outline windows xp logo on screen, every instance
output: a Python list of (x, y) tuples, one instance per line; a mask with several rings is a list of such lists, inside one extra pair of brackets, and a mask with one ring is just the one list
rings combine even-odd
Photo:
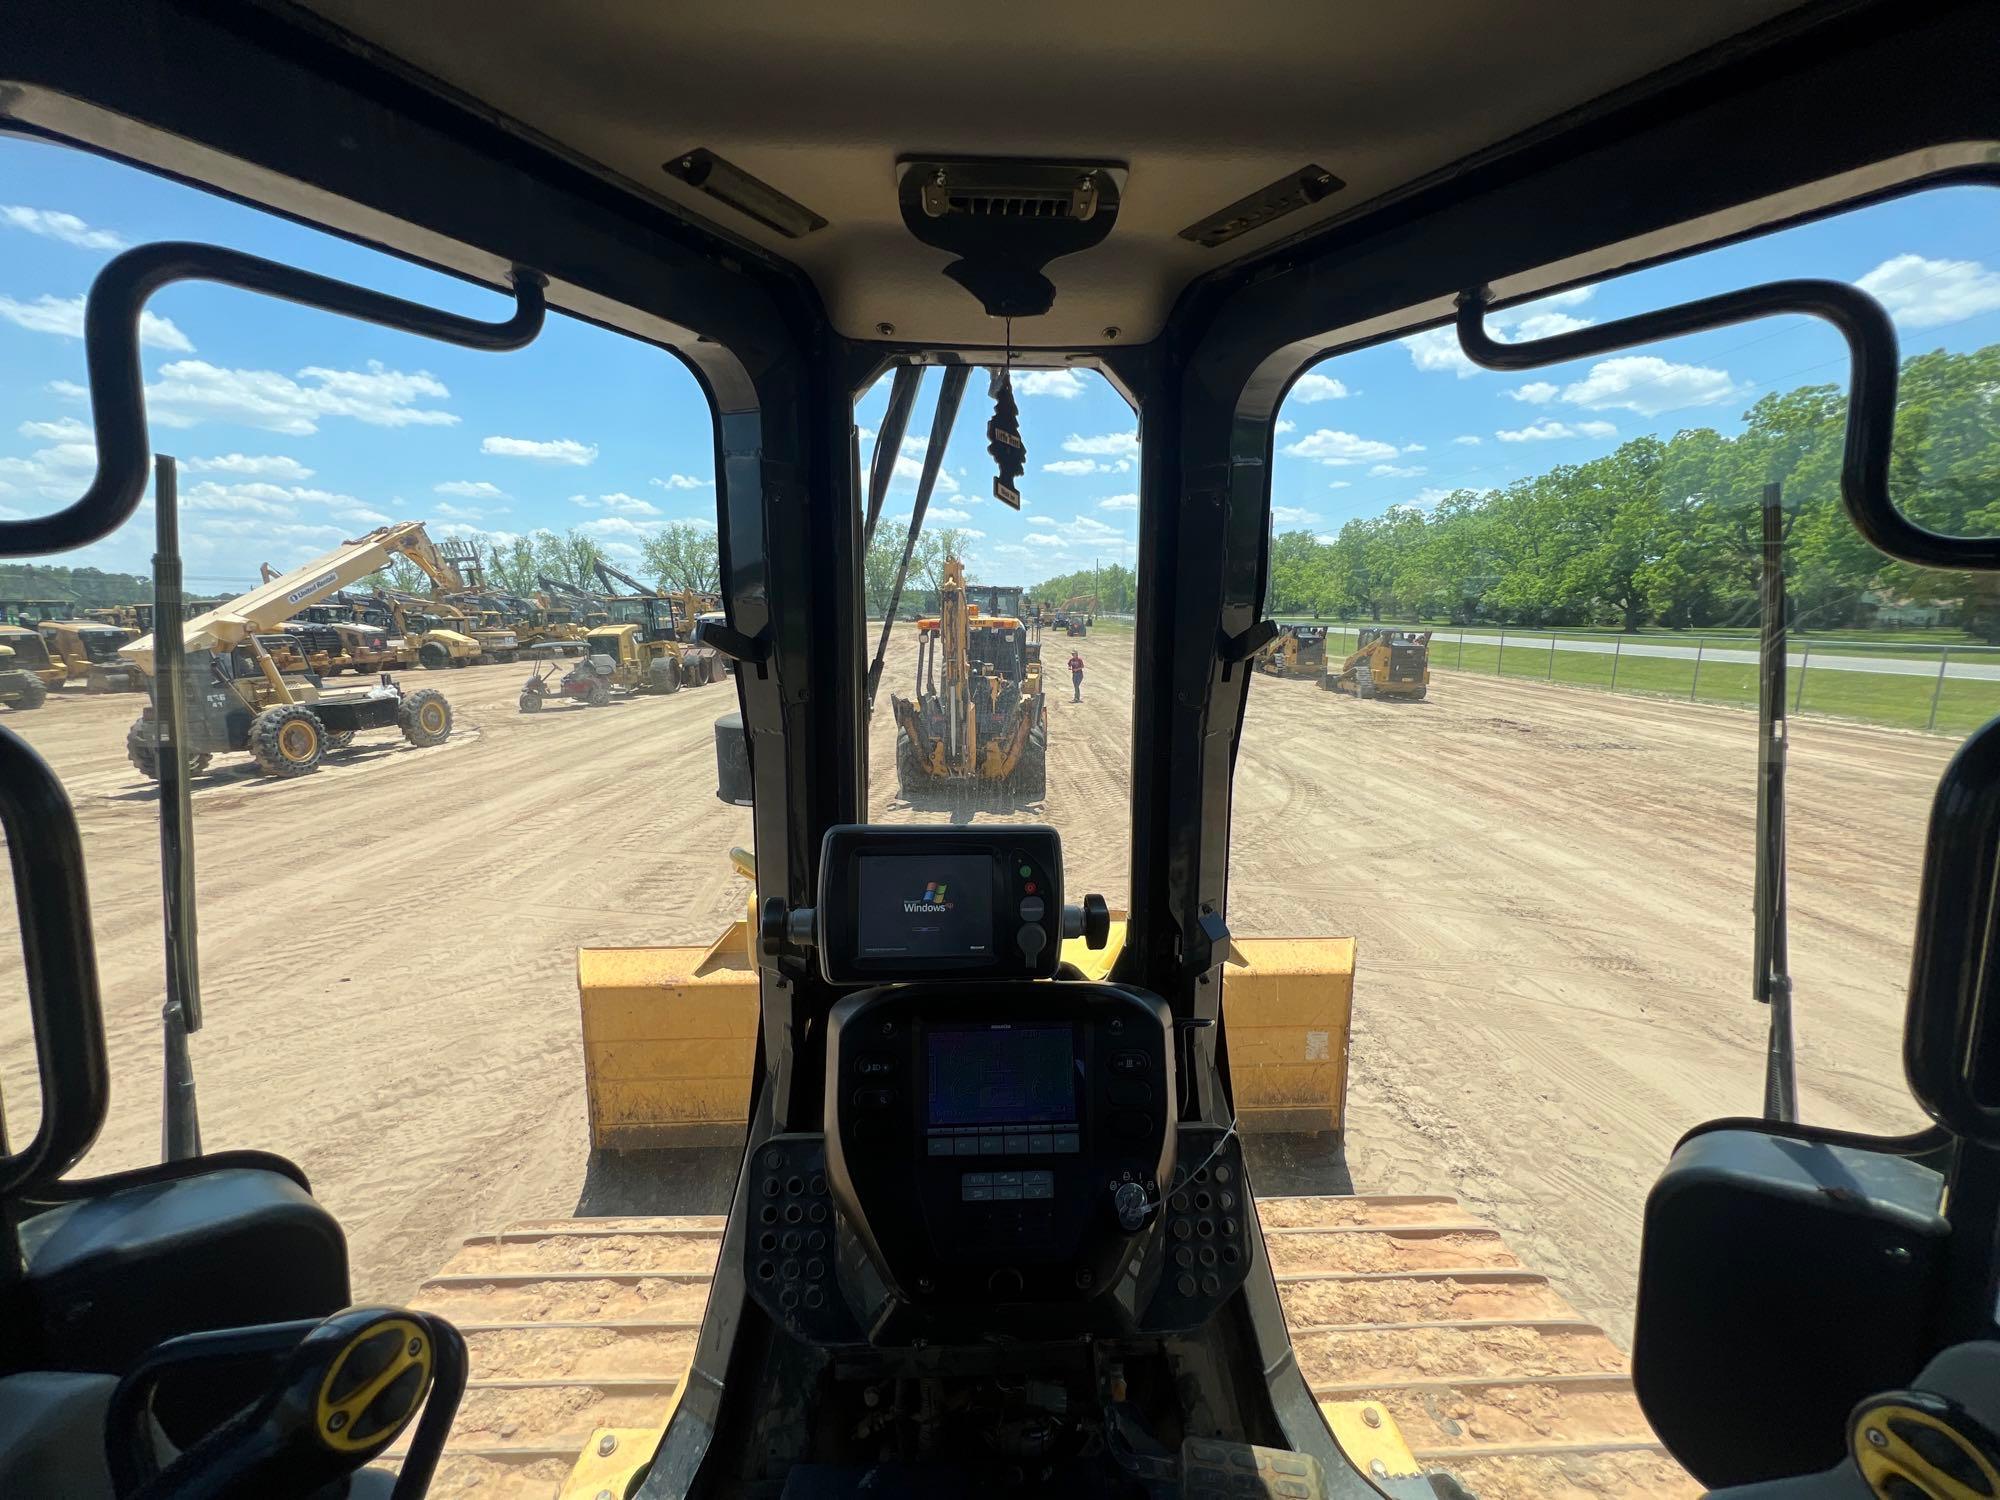
[(906, 913), (942, 913), (951, 911), (955, 904), (947, 899), (948, 885), (943, 882), (933, 881), (927, 883), (921, 899), (904, 901), (903, 908)]

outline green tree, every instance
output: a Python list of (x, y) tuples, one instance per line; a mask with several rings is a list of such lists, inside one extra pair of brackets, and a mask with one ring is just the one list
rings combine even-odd
[(702, 593), (715, 591), (719, 583), (719, 563), (717, 533), (713, 530), (685, 521), (667, 527), (646, 540), (643, 553), (645, 570), (653, 575), (662, 589), (684, 590)]
[(602, 553), (597, 541), (579, 528), (572, 528), (561, 535), (546, 531), (536, 533), (533, 546), (537, 572), (552, 576), (580, 589), (593, 590), (598, 584), (593, 570)]

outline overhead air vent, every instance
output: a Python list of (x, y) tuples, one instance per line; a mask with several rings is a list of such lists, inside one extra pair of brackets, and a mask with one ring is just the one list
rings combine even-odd
[(1347, 186), (1344, 181), (1318, 165), (1310, 165), (1277, 180), (1178, 232), (1181, 237), (1211, 249), (1316, 203)]
[(905, 225), (919, 241), (959, 256), (944, 272), (972, 292), (993, 317), (1030, 317), (1048, 312), (1056, 290), (1041, 270), (1050, 260), (1096, 246), (1110, 233), (1118, 211), (1124, 167), (1103, 162), (921, 159), (900, 162), (899, 200)]
[(704, 148), (695, 148), (663, 163), (664, 170), (670, 175), (788, 238), (801, 238), (826, 226), (827, 220), (774, 187)]

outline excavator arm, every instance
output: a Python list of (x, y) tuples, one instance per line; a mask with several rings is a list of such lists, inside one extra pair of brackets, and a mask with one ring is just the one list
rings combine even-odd
[[(244, 594), (187, 622), (183, 630), (186, 649), (225, 653), (258, 632), (272, 630), (307, 607), (350, 584), (381, 570), (399, 557), (407, 557), (424, 567), (425, 554), (435, 562), (438, 558), (421, 522), (402, 522), (381, 527), (356, 540), (349, 541), (298, 568), (269, 579)], [(149, 634), (121, 648), (120, 653), (150, 678), (153, 671), (153, 637)]]

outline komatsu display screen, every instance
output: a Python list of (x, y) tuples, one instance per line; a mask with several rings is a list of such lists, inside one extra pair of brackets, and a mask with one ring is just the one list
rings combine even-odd
[(856, 860), (858, 957), (869, 959), (975, 958), (991, 955), (994, 942), (993, 899), (994, 874), (991, 857), (975, 854), (863, 854)]
[(1065, 1123), (1076, 1119), (1074, 1082), (1075, 1052), (1072, 1028), (1065, 1024), (934, 1028), (927, 1037), (928, 1126), (933, 1127), (992, 1126), (1026, 1126)]

